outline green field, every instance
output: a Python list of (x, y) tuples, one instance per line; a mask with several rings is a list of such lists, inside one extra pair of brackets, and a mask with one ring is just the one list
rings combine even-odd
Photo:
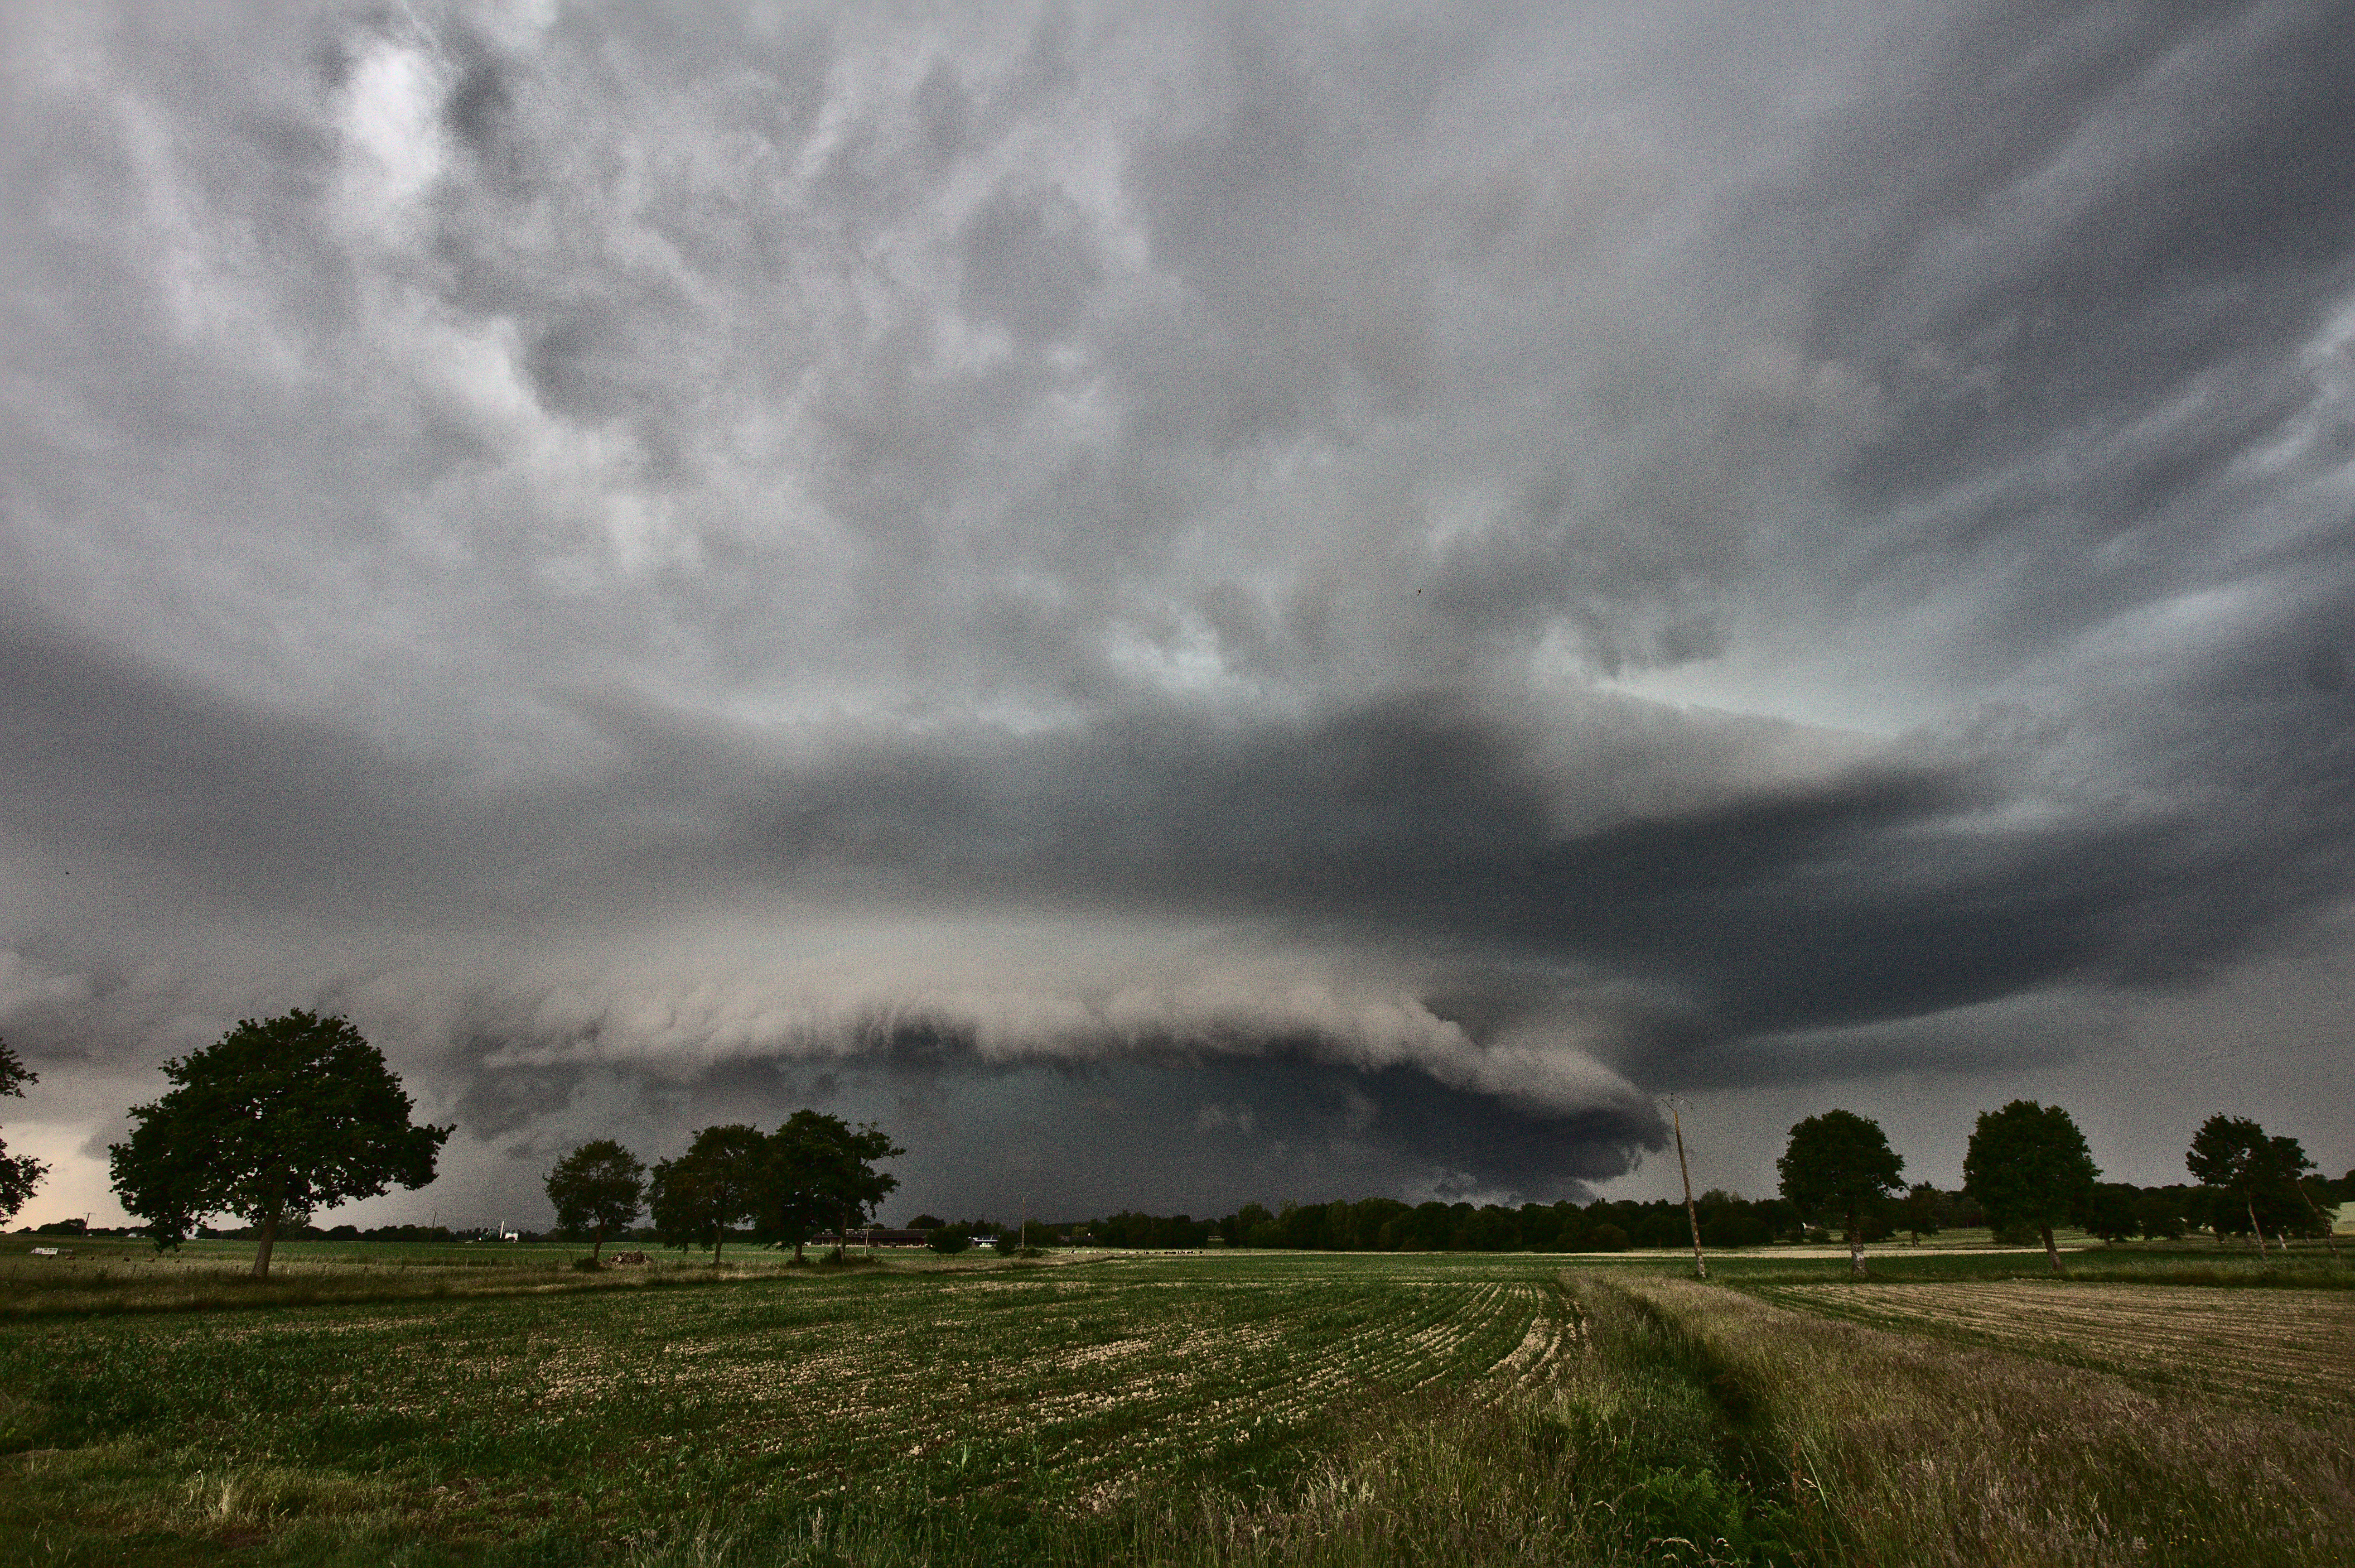
[[(2163, 1320), (2169, 1298), (2198, 1298), (2205, 1325), (2296, 1344), (2299, 1367), (2330, 1365), (2354, 1299), (2334, 1290), (2227, 1290), (2032, 1281), (2042, 1255), (1883, 1257), (1864, 1291), (1843, 1284), (1845, 1259), (1764, 1255), (1716, 1260), (1710, 1286), (1679, 1281), (1674, 1260), (1487, 1255), (1252, 1254), (946, 1260), (900, 1255), (877, 1267), (799, 1269), (751, 1250), (718, 1271), (677, 1253), (648, 1267), (579, 1273), (567, 1248), (297, 1243), (266, 1286), (236, 1276), (248, 1247), (215, 1242), (160, 1262), (142, 1247), (83, 1244), (71, 1259), (0, 1258), (0, 1563), (31, 1563), (1724, 1562), (2306, 1563), (2340, 1561), (2355, 1486), (2355, 1404), (2327, 1385), (2284, 1414), (2222, 1385), (2171, 1388), (2042, 1353), (2033, 1334), (2005, 1345), (2003, 1313), (2066, 1298), (2087, 1323)], [(1986, 1497), (2018, 1506), (2030, 1479), (2051, 1486), (2049, 1507), (2001, 1529), (2035, 1550), (1989, 1553)], [(2023, 1471), (1945, 1499), (1923, 1478), (2008, 1463)], [(2079, 1421), (2066, 1465), (2051, 1453), (2053, 1427)], [(1941, 1449), (1978, 1423), (1966, 1454)]]

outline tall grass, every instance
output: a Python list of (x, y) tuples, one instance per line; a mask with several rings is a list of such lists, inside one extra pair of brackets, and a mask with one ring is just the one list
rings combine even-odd
[(2151, 1396), (2113, 1377), (2006, 1352), (1982, 1351), (1794, 1313), (1721, 1288), (1658, 1278), (1626, 1282), (1629, 1293), (1695, 1347), (1755, 1453), (1785, 1457), (1811, 1558), (1832, 1563), (1922, 1564), (1926, 1568), (2100, 1568), (2111, 1564), (2305, 1568), (2355, 1560), (2355, 1422), (2343, 1414), (2315, 1424), (2234, 1410), (2199, 1399)]

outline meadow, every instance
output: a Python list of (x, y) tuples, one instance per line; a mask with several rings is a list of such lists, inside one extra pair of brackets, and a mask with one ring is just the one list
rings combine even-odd
[[(2355, 1430), (2344, 1352), (2355, 1296), (2336, 1289), (2229, 1288), (2276, 1277), (2216, 1259), (2075, 1259), (2081, 1272), (2210, 1270), (2199, 1286), (2037, 1279), (2041, 1255), (1881, 1256), (1871, 1283), (1847, 1285), (1844, 1259), (1773, 1253), (1714, 1259), (1710, 1285), (1682, 1279), (1673, 1257), (1263, 1253), (891, 1260), (877, 1266), (798, 1268), (751, 1249), (714, 1271), (699, 1255), (591, 1275), (570, 1268), (571, 1249), (297, 1244), (267, 1285), (238, 1278), (235, 1244), (203, 1244), (176, 1261), (100, 1243), (66, 1260), (0, 1255), (0, 1563), (2307, 1563), (2350, 1561)], [(2326, 1284), (2327, 1263), (2289, 1267)]]

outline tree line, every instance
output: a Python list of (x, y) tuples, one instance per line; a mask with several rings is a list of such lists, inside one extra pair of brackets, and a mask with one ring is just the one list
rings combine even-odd
[[(1344, 1250), (1612, 1250), (1630, 1246), (1737, 1247), (1839, 1230), (1860, 1273), (1865, 1242), (1902, 1228), (1917, 1236), (1983, 1222), (2002, 1236), (2040, 1238), (2058, 1272), (2054, 1228), (2073, 1224), (2106, 1239), (2179, 1236), (2192, 1228), (2254, 1239), (2261, 1252), (2295, 1236), (2331, 1236), (2331, 1207), (2355, 1199), (2355, 1173), (2327, 1182), (2296, 1139), (2270, 1134), (2251, 1119), (2213, 1115), (2194, 1132), (2184, 1160), (2195, 1186), (2145, 1189), (2101, 1181), (2082, 1131), (2062, 1107), (2020, 1100), (1979, 1115), (1968, 1143), (1960, 1193), (1902, 1182), (1903, 1161), (1871, 1119), (1838, 1108), (1795, 1124), (1777, 1166), (1781, 1197), (1756, 1201), (1711, 1192), (1683, 1212), (1668, 1202), (1484, 1205), (1374, 1199), (1268, 1209), (1253, 1202), (1214, 1221), (1124, 1212), (1047, 1234), (1115, 1247), (1252, 1246)], [(430, 1181), (451, 1128), (415, 1124), (399, 1079), (348, 1020), (294, 1010), (270, 1020), (243, 1020), (213, 1045), (163, 1064), (171, 1090), (130, 1112), (132, 1136), (109, 1149), (113, 1190), (159, 1247), (170, 1247), (225, 1213), (242, 1219), (259, 1243), (252, 1272), (266, 1277), (272, 1245), (282, 1234), (323, 1234), (308, 1223), (315, 1210)], [(876, 1127), (804, 1109), (768, 1133), (741, 1122), (699, 1128), (684, 1154), (651, 1167), (612, 1139), (583, 1143), (556, 1162), (545, 1181), (561, 1228), (602, 1241), (647, 1213), (664, 1243), (721, 1250), (731, 1234), (802, 1248), (821, 1225), (844, 1234), (866, 1221), (899, 1183), (875, 1163), (903, 1153)], [(0, 1219), (16, 1213), (45, 1172), (39, 1162), (0, 1151)], [(35, 1077), (0, 1040), (0, 1095), (18, 1094)], [(974, 1222), (938, 1228), (947, 1245), (996, 1229)]]
[[(162, 1065), (171, 1089), (151, 1104), (131, 1107), (132, 1135), (109, 1149), (113, 1191), (160, 1250), (213, 1231), (207, 1222), (224, 1213), (243, 1219), (258, 1244), (252, 1274), (266, 1278), (273, 1245), (282, 1234), (329, 1235), (308, 1224), (314, 1212), (400, 1186), (414, 1190), (433, 1180), (439, 1152), (454, 1128), (413, 1123), (412, 1104), (381, 1054), (347, 1020), (297, 1010), (266, 1020), (243, 1020), (213, 1044)], [(758, 1237), (800, 1245), (818, 1224), (853, 1224), (897, 1188), (897, 1178), (874, 1171), (873, 1161), (903, 1153), (876, 1128), (805, 1109), (769, 1135), (740, 1123), (699, 1129), (685, 1153), (651, 1169), (613, 1139), (591, 1141), (560, 1160), (546, 1179), (562, 1224), (596, 1230), (595, 1266), (605, 1235), (649, 1209), (660, 1234), (681, 1245), (707, 1239), (717, 1255), (731, 1228), (749, 1225)], [(0, 1042), (0, 1094), (31, 1078)], [(0, 1172), (0, 1202), (8, 1196), (9, 1167)], [(394, 1227), (403, 1240), (426, 1227)]]
[(1253, 1202), (1216, 1220), (1127, 1212), (1050, 1230), (1055, 1239), (1114, 1247), (1186, 1248), (1217, 1245), (1348, 1251), (1603, 1251), (1692, 1246), (1721, 1250), (1844, 1235), (1860, 1272), (1863, 1244), (1904, 1232), (1919, 1241), (1942, 1231), (1989, 1226), (1999, 1243), (2044, 1245), (2054, 1269), (2061, 1267), (2053, 1229), (2073, 1224), (2106, 1240), (2179, 1238), (2191, 1230), (2211, 1230), (2219, 1242), (2254, 1235), (2261, 1248), (2286, 1238), (2329, 1237), (2332, 1207), (2355, 1199), (2355, 1170), (2335, 1182), (2319, 1178), (2297, 1139), (2268, 1135), (2255, 1121), (2215, 1115), (2193, 1135), (2185, 1162), (2198, 1184), (2149, 1188), (2102, 1181), (2081, 1132), (2063, 1108), (2020, 1100), (1979, 1117), (1966, 1152), (1964, 1188), (1952, 1192), (1902, 1181), (1903, 1162), (1873, 1120), (1839, 1109), (1795, 1124), (1778, 1167), (1782, 1196), (1751, 1201), (1721, 1190), (1701, 1193), (1690, 1210), (1672, 1200), (1472, 1205), (1469, 1202), (1409, 1203), (1384, 1197), (1268, 1208)]
[(832, 1226), (838, 1239), (865, 1221), (899, 1184), (896, 1177), (875, 1170), (875, 1162), (905, 1153), (872, 1123), (853, 1126), (832, 1115), (804, 1108), (767, 1135), (750, 1124), (727, 1124), (699, 1129), (685, 1153), (651, 1168), (614, 1139), (584, 1142), (556, 1162), (544, 1180), (560, 1230), (593, 1236), (592, 1266), (607, 1236), (628, 1229), (641, 1213), (649, 1213), (657, 1237), (666, 1245), (709, 1245), (716, 1266), (730, 1236), (741, 1231), (759, 1243), (791, 1245), (798, 1261), (808, 1240), (821, 1226)]

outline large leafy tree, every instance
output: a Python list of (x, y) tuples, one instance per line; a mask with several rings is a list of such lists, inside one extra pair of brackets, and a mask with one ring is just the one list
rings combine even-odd
[(657, 1233), (666, 1245), (684, 1246), (709, 1236), (718, 1266), (727, 1230), (758, 1221), (773, 1178), (770, 1143), (756, 1128), (747, 1124), (723, 1124), (698, 1130), (684, 1155), (656, 1164), (647, 1188), (647, 1200)]
[(2311, 1173), (2318, 1170), (2317, 1162), (2306, 1153), (2299, 1139), (2276, 1134), (2268, 1140), (2267, 1171), (2274, 1185), (2283, 1192), (2285, 1200), (2294, 1197), (2304, 1212), (2305, 1225), (2285, 1227), (2300, 1229), (2306, 1234), (2322, 1235), (2334, 1259), (2339, 1255), (2334, 1230), (2335, 1214), (2322, 1207), (2316, 1195), (2317, 1189), (2328, 1186)]
[(2083, 1133), (2063, 1107), (2015, 1099), (1998, 1110), (1980, 1113), (1966, 1152), (1964, 1192), (1979, 1202), (1994, 1228), (2028, 1225), (2039, 1233), (2055, 1275), (2063, 1272), (2053, 1232), (2091, 1198), (2099, 1174)]
[(2209, 1219), (2221, 1239), (2229, 1226), (2222, 1219), (2226, 1210), (2245, 1217), (2263, 1253), (2268, 1224), (2275, 1233), (2305, 1229), (2311, 1201), (2300, 1185), (2300, 1177), (2314, 1165), (2296, 1139), (2268, 1137), (2256, 1120), (2217, 1114), (2208, 1118), (2195, 1133), (2186, 1155), (2187, 1170), (2212, 1192)]
[(560, 1228), (571, 1231), (594, 1230), (593, 1259), (599, 1256), (608, 1231), (627, 1228), (644, 1208), (647, 1172), (644, 1163), (616, 1140), (606, 1139), (586, 1142), (558, 1160), (546, 1175), (546, 1189)]
[[(6, 1156), (4, 1143), (0, 1145), (0, 1221), (11, 1217), (26, 1203), (48, 1170), (45, 1164), (28, 1156)], [(0, 1095), (22, 1097), (24, 1086), (37, 1081), (37, 1075), (24, 1065), (12, 1048), (0, 1038)]]
[(1852, 1274), (1861, 1276), (1866, 1272), (1862, 1234), (1865, 1213), (1902, 1187), (1902, 1159), (1891, 1150), (1881, 1128), (1873, 1120), (1843, 1109), (1833, 1109), (1794, 1125), (1786, 1150), (1776, 1162), (1783, 1195), (1805, 1213), (1831, 1213), (1842, 1218), (1850, 1252)]
[(132, 1107), (133, 1136), (110, 1149), (112, 1184), (126, 1210), (145, 1222), (159, 1248), (175, 1246), (204, 1219), (223, 1212), (238, 1214), (261, 1232), (252, 1274), (264, 1278), (282, 1226), (304, 1224), (314, 1211), (383, 1192), (393, 1184), (418, 1189), (433, 1180), (438, 1153), (453, 1128), (411, 1123), (411, 1103), (379, 1052), (344, 1017), (323, 1018), (299, 1009), (272, 1019), (242, 1021), (213, 1045), (163, 1064), (173, 1088), (153, 1104)]
[(784, 1229), (783, 1237), (794, 1242), (797, 1258), (810, 1226), (822, 1222), (836, 1226), (838, 1257), (848, 1231), (865, 1220), (899, 1186), (897, 1177), (875, 1170), (876, 1162), (905, 1153), (872, 1123), (852, 1126), (835, 1116), (806, 1109), (795, 1113), (774, 1133), (772, 1145), (773, 1211)]

